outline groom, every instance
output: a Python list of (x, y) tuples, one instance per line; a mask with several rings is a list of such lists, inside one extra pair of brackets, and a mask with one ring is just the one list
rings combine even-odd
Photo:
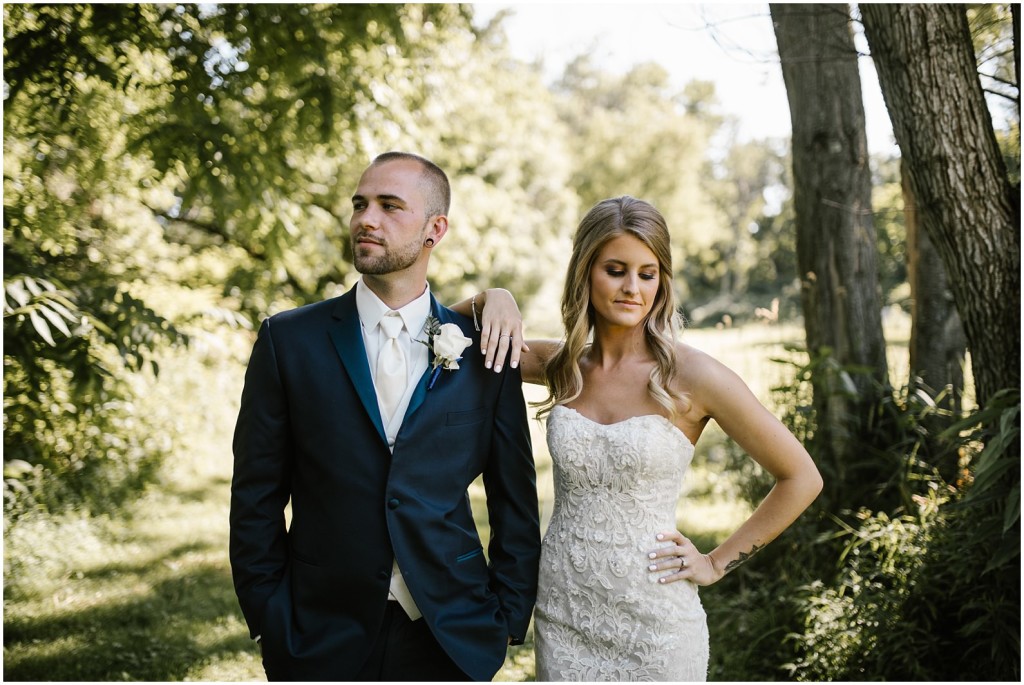
[[(535, 600), (540, 542), (534, 467), (520, 376), (513, 368), (499, 375), (485, 369), (472, 321), (437, 304), (425, 282), (430, 254), (446, 234), (450, 189), (446, 174), (432, 162), (410, 153), (390, 152), (377, 157), (362, 176), (352, 202), (351, 236), (355, 265), (363, 278), (343, 296), (275, 315), (263, 321), (248, 366), (234, 438), (230, 554), (235, 589), (252, 637), (258, 640), (270, 680), (490, 680), (504, 662), (507, 645), (523, 642)], [(483, 473), (491, 534), (486, 557), (476, 530), (466, 488)], [(285, 507), (291, 502), (291, 521), (286, 525)]]

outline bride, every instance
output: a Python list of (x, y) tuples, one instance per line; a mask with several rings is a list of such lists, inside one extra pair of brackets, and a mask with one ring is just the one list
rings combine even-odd
[[(586, 214), (576, 232), (560, 308), (566, 335), (562, 341), (522, 341), (519, 310), (509, 292), (495, 288), (455, 307), (467, 314), (482, 306), (482, 348), (497, 372), (508, 353), (511, 367), (520, 364), (524, 381), (546, 385), (550, 394), (538, 413), (547, 418), (547, 440), (553, 463), (555, 494), (553, 514), (543, 540), (535, 621), (538, 681), (707, 680), (708, 633), (697, 587), (711, 585), (755, 554), (788, 527), (820, 493), (822, 479), (806, 450), (784, 426), (760, 404), (738, 376), (710, 356), (675, 340), (678, 329), (668, 229), (662, 215), (649, 203), (625, 196), (601, 201)], [(675, 514), (681, 483), (701, 433), (711, 419), (775, 479), (776, 484), (745, 523), (716, 548), (704, 554), (676, 527)]]

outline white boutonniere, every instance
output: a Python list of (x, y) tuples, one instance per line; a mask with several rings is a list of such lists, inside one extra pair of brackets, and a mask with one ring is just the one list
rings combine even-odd
[(417, 340), (426, 345), (433, 352), (433, 370), (428, 385), (428, 390), (432, 388), (442, 370), (454, 371), (459, 368), (458, 362), (462, 357), (463, 351), (472, 343), (471, 339), (463, 335), (462, 330), (455, 324), (448, 323), (442, 325), (434, 316), (428, 316), (424, 326), (424, 331), (427, 337), (427, 341)]

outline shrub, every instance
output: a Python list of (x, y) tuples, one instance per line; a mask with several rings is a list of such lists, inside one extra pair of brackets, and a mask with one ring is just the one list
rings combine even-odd
[[(711, 678), (718, 680), (796, 679), (801, 680), (928, 680), (973, 679), (1020, 680), (1020, 488), (1019, 391), (1003, 391), (985, 407), (960, 420), (919, 386), (888, 391), (850, 428), (851, 439), (858, 440), (857, 464), (823, 463), (815, 448), (815, 423), (810, 384), (811, 373), (855, 374), (817, 359), (805, 364), (782, 360), (794, 368), (794, 381), (774, 389), (784, 422), (808, 448), (825, 477), (826, 488), (810, 510), (754, 559), (716, 585), (713, 603), (706, 601), (712, 642)], [(752, 472), (740, 490), (755, 503), (770, 484), (760, 472)], [(727, 449), (727, 460), (746, 458)]]
[(840, 560), (839, 581), (832, 585), (818, 581), (803, 588), (804, 628), (793, 636), (800, 656), (787, 668), (799, 680), (1020, 680), (1020, 504), (1019, 391), (1003, 391), (986, 408), (949, 427), (942, 438), (957, 442), (972, 466), (963, 488), (941, 488), (933, 481), (928, 495), (913, 495), (918, 511), (897, 518), (862, 511), (858, 527), (845, 526), (841, 534), (847, 541)]

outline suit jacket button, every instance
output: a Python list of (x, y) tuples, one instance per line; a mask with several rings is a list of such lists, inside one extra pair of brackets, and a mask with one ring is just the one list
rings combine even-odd
[(387, 505), (389, 509), (394, 510), (398, 508), (400, 504), (400, 500), (393, 498), (388, 501)]

